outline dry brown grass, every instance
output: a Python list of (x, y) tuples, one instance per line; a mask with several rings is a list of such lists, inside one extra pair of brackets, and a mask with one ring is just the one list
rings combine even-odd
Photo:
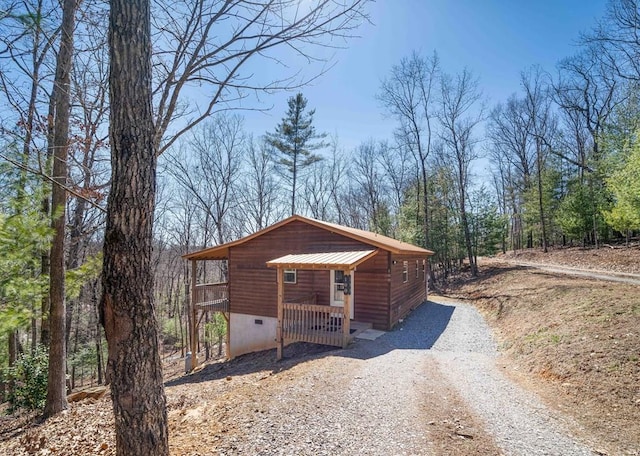
[[(453, 284), (452, 294), (472, 300), (480, 307), (495, 330), (505, 354), (505, 362), (517, 379), (539, 393), (549, 404), (573, 416), (608, 454), (640, 454), (640, 286), (554, 274), (493, 260), (483, 262), (480, 278)], [(573, 268), (586, 257), (606, 256), (606, 263), (591, 262), (591, 269), (615, 270), (615, 250), (599, 254), (582, 251), (576, 256), (565, 250), (554, 258), (553, 253), (542, 258), (549, 264), (563, 264), (562, 258), (573, 258)], [(628, 266), (628, 251), (624, 251), (623, 272), (632, 272)], [(540, 261), (540, 254), (533, 257), (527, 261)]]

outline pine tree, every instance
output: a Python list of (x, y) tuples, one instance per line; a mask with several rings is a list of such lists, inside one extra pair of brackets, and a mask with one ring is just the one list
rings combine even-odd
[[(317, 134), (312, 124), (315, 110), (311, 110), (306, 113), (307, 100), (300, 92), (297, 95), (289, 98), (287, 115), (276, 128), (274, 133), (267, 133), (265, 140), (279, 156), (276, 161), (289, 176), (291, 184), (291, 214), (294, 215), (296, 211), (296, 189), (301, 171), (323, 158), (311, 152), (328, 146), (322, 140), (327, 134)], [(318, 143), (313, 140), (320, 140)]]

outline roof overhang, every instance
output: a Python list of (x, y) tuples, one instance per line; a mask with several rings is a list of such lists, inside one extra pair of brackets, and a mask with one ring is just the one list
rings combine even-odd
[(230, 248), (240, 245), (290, 223), (298, 221), (331, 232), (335, 233), (360, 242), (371, 248), (383, 250), (396, 254), (405, 255), (431, 256), (435, 252), (407, 243), (403, 242), (384, 236), (362, 230), (322, 221), (297, 215), (294, 215), (261, 230), (240, 239), (216, 246), (182, 255), (185, 260), (215, 260), (228, 259)]
[(185, 259), (190, 260), (223, 260), (228, 259), (229, 255), (229, 244), (225, 244), (194, 252), (181, 256)]
[(362, 251), (346, 251), (300, 254), (290, 254), (268, 261), (266, 265), (273, 268), (298, 269), (349, 270), (354, 269), (359, 265), (376, 255), (379, 250), (364, 250)]

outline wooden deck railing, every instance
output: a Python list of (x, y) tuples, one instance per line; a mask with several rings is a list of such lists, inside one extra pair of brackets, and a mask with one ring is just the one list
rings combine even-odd
[(196, 285), (193, 301), (200, 309), (207, 310), (229, 312), (228, 285), (227, 281), (222, 283), (202, 284)]
[(310, 304), (303, 304), (292, 302), (285, 302), (283, 305), (283, 319), (282, 323), (283, 339), (290, 341), (297, 341), (336, 346), (343, 346), (344, 341), (342, 324), (343, 308), (335, 306), (326, 306)]

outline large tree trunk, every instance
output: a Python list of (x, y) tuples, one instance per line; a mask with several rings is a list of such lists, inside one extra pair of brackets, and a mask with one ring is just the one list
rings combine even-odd
[(546, 227), (544, 207), (543, 191), (542, 174), (542, 156), (541, 145), (539, 140), (537, 140), (537, 162), (538, 174), (537, 178), (538, 190), (538, 197), (539, 213), (541, 229), (542, 242), (542, 246), (544, 253), (548, 253), (548, 244)]
[[(55, 138), (55, 101), (59, 91), (55, 83), (51, 91), (48, 111), (47, 134), (47, 148), (46, 157), (47, 171), (51, 166), (51, 158), (53, 158)], [(50, 325), (49, 321), (50, 303), (50, 293), (44, 293), (41, 300), (41, 326), (40, 343), (48, 348), (50, 341)], [(50, 260), (51, 248), (43, 249), (41, 256), (41, 274), (47, 277), (50, 273)], [(49, 195), (45, 194), (41, 203), (41, 209), (43, 216), (48, 217), (51, 215), (51, 203)]]
[(8, 362), (10, 367), (15, 365), (17, 359), (20, 352), (19, 347), (18, 330), (11, 330), (8, 334), (8, 353), (9, 357)]
[(166, 408), (153, 293), (153, 271), (151, 263), (153, 222), (156, 186), (156, 150), (154, 144), (154, 134), (151, 81), (150, 0), (111, 0), (109, 36), (110, 58), (110, 128), (112, 179), (107, 209), (102, 280), (101, 318), (108, 343), (108, 360), (107, 373), (111, 388), (116, 430), (116, 450), (118, 455), (168, 455), (168, 432)]
[(54, 236), (52, 242), (50, 257), (50, 314), (49, 318), (50, 336), (47, 397), (43, 416), (51, 416), (67, 408), (66, 389), (65, 296), (65, 251), (66, 195), (68, 140), (70, 109), (70, 75), (72, 67), (73, 47), (73, 36), (75, 25), (76, 0), (64, 0), (60, 47), (57, 57), (55, 83), (57, 89), (55, 99), (54, 151), (53, 176), (55, 183), (52, 189), (52, 207)]
[(94, 339), (96, 353), (97, 375), (98, 386), (104, 384), (103, 366), (102, 339), (102, 335), (100, 322), (98, 317), (99, 311), (99, 304), (97, 288), (97, 282), (92, 287), (92, 297), (91, 301), (92, 305), (92, 315), (93, 313), (92, 324), (95, 329), (95, 341)]

